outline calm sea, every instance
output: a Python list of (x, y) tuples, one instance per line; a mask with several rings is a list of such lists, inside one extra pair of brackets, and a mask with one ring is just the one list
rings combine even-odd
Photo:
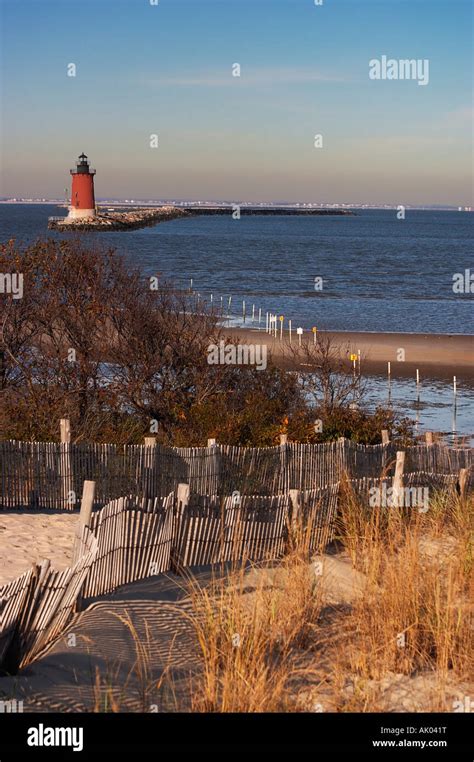
[[(192, 278), (194, 290), (209, 295), (226, 306), (232, 295), (232, 307), (239, 316), (245, 299), (247, 312), (253, 308), (278, 312), (307, 328), (316, 325), (322, 329), (448, 333), (474, 333), (472, 306), (474, 294), (453, 294), (453, 275), (474, 267), (472, 252), (473, 214), (463, 212), (407, 211), (405, 220), (397, 220), (395, 211), (361, 210), (354, 217), (242, 217), (238, 220), (223, 216), (182, 219), (147, 228), (126, 232), (83, 234), (96, 242), (114, 246), (147, 274), (160, 273), (188, 287)], [(54, 237), (67, 235), (47, 231), (47, 217), (65, 212), (50, 205), (0, 205), (0, 241), (12, 237), (25, 241), (49, 234)], [(315, 290), (315, 278), (322, 278), (322, 290)]]
[[(247, 316), (253, 308), (277, 312), (307, 328), (316, 324), (320, 329), (474, 334), (473, 295), (453, 293), (453, 275), (474, 267), (472, 252), (472, 214), (459, 212), (407, 211), (405, 220), (397, 220), (395, 211), (363, 210), (351, 217), (243, 217), (239, 220), (221, 216), (184, 219), (128, 232), (82, 234), (92, 241), (114, 246), (147, 275), (159, 273), (188, 288), (193, 279), (193, 288), (227, 307), (230, 295), (236, 319), (242, 312), (242, 300), (246, 302)], [(423, 379), (421, 398), (417, 403), (415, 379), (396, 379), (392, 384), (392, 402), (404, 413), (416, 420), (419, 428), (473, 435), (474, 388), (468, 380), (458, 387), (457, 408), (453, 409), (451, 388), (440, 379)], [(65, 210), (49, 205), (0, 205), (0, 242), (13, 237), (25, 242), (47, 235), (57, 238), (64, 235), (46, 230), (48, 215), (63, 215)], [(370, 381), (369, 397), (373, 404), (387, 399), (386, 379), (374, 377)], [(315, 278), (322, 278), (323, 291), (314, 290)]]

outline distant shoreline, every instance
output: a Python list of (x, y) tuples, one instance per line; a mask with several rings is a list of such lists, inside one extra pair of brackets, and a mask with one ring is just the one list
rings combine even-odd
[[(394, 205), (349, 204), (345, 203), (338, 204), (318, 204), (310, 202), (240, 202), (234, 202), (242, 208), (268, 207), (272, 208), (285, 207), (289, 209), (323, 211), (340, 210), (349, 212), (353, 210), (362, 211), (396, 211), (398, 207)], [(122, 200), (116, 200), (98, 199), (96, 205), (101, 206), (128, 208), (135, 208), (147, 206), (175, 205), (179, 207), (187, 208), (191, 206), (199, 206), (203, 209), (215, 207), (232, 208), (232, 202), (179, 200), (175, 201), (167, 200), (148, 200), (129, 202)], [(474, 209), (456, 206), (414, 206), (406, 205), (405, 209), (409, 211), (455, 212), (472, 213)], [(0, 201), (0, 205), (49, 205), (65, 207), (64, 199), (50, 200), (20, 200), (14, 201), (10, 199)]]

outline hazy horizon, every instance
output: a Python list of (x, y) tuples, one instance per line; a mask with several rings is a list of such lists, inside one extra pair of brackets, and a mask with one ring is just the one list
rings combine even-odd
[[(469, 0), (397, 0), (342, 0), (315, 6), (313, 0), (241, 0), (237, 5), (213, 0), (161, 0), (154, 6), (147, 0), (62, 0), (1, 0), (2, 166), (0, 196), (63, 199), (77, 155), (84, 150), (96, 171), (96, 196), (105, 199), (232, 199), (258, 202), (383, 204), (472, 206), (472, 10)], [(429, 81), (369, 79), (369, 61), (383, 57), (429, 61)], [(151, 135), (159, 135), (158, 148), (150, 147)], [(315, 135), (322, 135), (323, 147), (314, 147)], [(70, 63), (76, 66), (75, 76), (67, 76)], [(237, 62), (241, 77), (231, 75)]]

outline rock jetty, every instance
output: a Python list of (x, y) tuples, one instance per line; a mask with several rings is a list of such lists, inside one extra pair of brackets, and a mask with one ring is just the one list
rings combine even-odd
[(144, 227), (188, 215), (187, 211), (178, 207), (170, 206), (165, 206), (157, 208), (137, 208), (130, 211), (101, 211), (94, 217), (76, 219), (67, 217), (61, 218), (56, 217), (48, 219), (48, 229), (66, 231), (108, 231), (129, 230)]
[[(53, 230), (68, 231), (115, 231), (136, 229), (183, 217), (219, 215), (232, 215), (236, 207), (229, 206), (223, 207), (208, 207), (204, 206), (190, 207), (163, 206), (155, 208), (138, 208), (128, 211), (108, 211), (102, 210), (94, 217), (76, 219), (65, 217), (51, 217), (48, 221), (48, 228)], [(242, 206), (240, 210), (240, 215), (251, 216), (292, 215), (309, 216), (342, 215), (353, 215), (353, 211), (337, 209), (323, 209), (284, 207), (256, 207)]]

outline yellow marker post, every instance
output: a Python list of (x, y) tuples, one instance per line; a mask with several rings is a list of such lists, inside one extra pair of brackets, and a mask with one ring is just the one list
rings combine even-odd
[(314, 326), (312, 329), (314, 340), (314, 345), (316, 345), (316, 339), (317, 331), (317, 327)]
[(279, 318), (280, 322), (280, 341), (282, 341), (283, 335), (283, 327), (284, 317), (282, 314)]

